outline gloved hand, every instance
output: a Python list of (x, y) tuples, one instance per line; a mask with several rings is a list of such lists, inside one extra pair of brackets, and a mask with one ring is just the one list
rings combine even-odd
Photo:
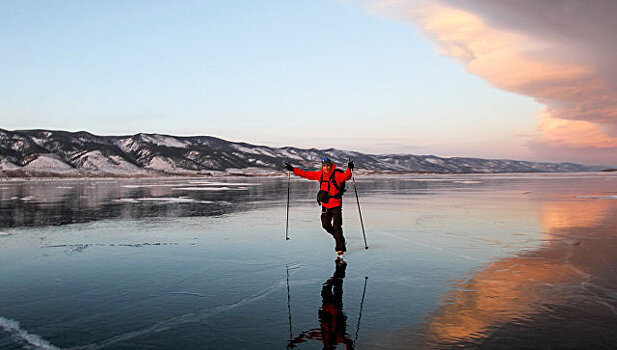
[(354, 162), (350, 160), (348, 163), (348, 168), (352, 170), (354, 169)]
[(293, 169), (295, 168), (288, 163), (285, 163), (285, 166), (286, 170), (291, 171), (295, 170)]

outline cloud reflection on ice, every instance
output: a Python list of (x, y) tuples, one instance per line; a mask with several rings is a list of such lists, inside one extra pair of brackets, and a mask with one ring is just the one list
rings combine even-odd
[[(467, 278), (456, 283), (444, 299), (440, 308), (422, 325), (403, 332), (375, 339), (376, 344), (382, 342), (383, 348), (394, 349), (413, 345), (422, 348), (454, 349), (466, 346), (485, 348), (548, 348), (553, 347), (584, 348), (593, 344), (600, 344), (598, 336), (614, 333), (617, 322), (617, 281), (613, 272), (617, 264), (617, 239), (612, 228), (617, 227), (617, 209), (612, 202), (586, 199), (551, 201), (544, 204), (539, 218), (544, 230), (545, 243), (537, 249), (498, 259)], [(586, 319), (595, 319), (600, 321), (590, 328), (582, 326)]]

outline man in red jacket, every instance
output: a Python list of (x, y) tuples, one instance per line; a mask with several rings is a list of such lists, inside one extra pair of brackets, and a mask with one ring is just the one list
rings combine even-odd
[(347, 171), (336, 170), (336, 165), (328, 158), (322, 158), (322, 171), (306, 171), (302, 169), (295, 168), (286, 162), (286, 169), (301, 177), (311, 180), (316, 180), (320, 182), (320, 190), (318, 194), (318, 202), (322, 207), (321, 222), (324, 229), (334, 237), (336, 244), (335, 249), (338, 255), (337, 260), (343, 261), (343, 255), (346, 250), (342, 227), (342, 205), (343, 183), (351, 178), (354, 165), (353, 161), (349, 161)]

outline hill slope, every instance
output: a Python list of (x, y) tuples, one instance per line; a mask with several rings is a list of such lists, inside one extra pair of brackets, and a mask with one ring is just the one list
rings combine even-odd
[(183, 137), (144, 133), (128, 136), (99, 136), (86, 132), (74, 132), (43, 130), (23, 130), (11, 131), (0, 129), (0, 176), (142, 176), (165, 175), (258, 175), (281, 174), (284, 162), (288, 161), (297, 166), (315, 168), (324, 154), (343, 166), (349, 158), (355, 161), (359, 170), (368, 171), (403, 172), (466, 173), (539, 172), (573, 172), (602, 170), (599, 168), (570, 163), (540, 163), (523, 161), (468, 158), (445, 158), (428, 155), (412, 155), (404, 154), (376, 155), (332, 149), (303, 149), (292, 147), (277, 148), (232, 142), (217, 138), (205, 136)]

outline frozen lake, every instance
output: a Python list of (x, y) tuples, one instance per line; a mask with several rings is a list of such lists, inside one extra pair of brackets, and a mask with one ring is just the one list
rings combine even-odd
[(535, 349), (560, 348), (617, 349), (617, 173), (591, 173), (583, 174), (418, 175), (412, 176), (369, 176), (357, 178), (369, 249), (365, 251), (352, 184), (348, 184), (343, 208), (344, 232), (348, 243), (347, 266), (335, 266), (334, 241), (320, 226), (316, 183), (296, 178), (291, 183), (290, 240), (285, 242), (285, 210), (288, 178), (197, 178), (0, 181), (0, 349), (44, 348), (51, 349), (321, 349), (325, 348), (388, 349), (520, 348)]

